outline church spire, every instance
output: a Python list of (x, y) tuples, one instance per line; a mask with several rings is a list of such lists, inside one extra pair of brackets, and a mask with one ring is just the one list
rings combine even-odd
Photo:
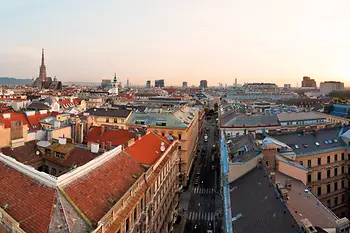
[(44, 65), (44, 49), (42, 47), (42, 60), (41, 65)]

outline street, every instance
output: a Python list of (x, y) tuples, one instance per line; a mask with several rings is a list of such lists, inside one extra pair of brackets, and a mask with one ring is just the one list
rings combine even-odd
[[(220, 153), (217, 149), (218, 131), (216, 124), (216, 118), (212, 117), (207, 120), (203, 134), (200, 139), (199, 151), (197, 154), (197, 158), (194, 164), (194, 168), (191, 177), (189, 189), (190, 193), (190, 197), (188, 207), (185, 211), (187, 216), (183, 233), (195, 232), (194, 233), (200, 232), (202, 233), (213, 232), (220, 232), (221, 222), (217, 220), (217, 216), (220, 211), (221, 205), (221, 198), (218, 192), (218, 176), (219, 168), (218, 157), (213, 155)], [(211, 224), (213, 228), (212, 231), (208, 231), (208, 224)], [(208, 135), (207, 143), (204, 140), (204, 134)], [(206, 130), (208, 126), (209, 130)]]

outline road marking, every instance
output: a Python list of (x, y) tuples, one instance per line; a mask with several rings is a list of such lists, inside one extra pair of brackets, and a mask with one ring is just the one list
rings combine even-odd
[(215, 215), (215, 213), (211, 212), (190, 212), (189, 215), (188, 219), (191, 220), (199, 220), (210, 221), (214, 221)]

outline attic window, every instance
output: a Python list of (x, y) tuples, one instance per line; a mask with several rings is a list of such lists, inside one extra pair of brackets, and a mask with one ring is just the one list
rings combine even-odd
[(134, 174), (131, 176), (135, 179), (137, 179), (137, 175), (135, 174)]
[(145, 121), (143, 120), (137, 120), (136, 119), (135, 124), (144, 125), (145, 123)]
[(328, 144), (328, 141), (326, 140), (323, 142), (326, 144)]
[(317, 146), (320, 146), (319, 142), (315, 142), (316, 147)]
[(301, 148), (297, 145), (295, 145), (295, 148), (297, 149)]
[(336, 139), (334, 139), (334, 143), (337, 143), (339, 141)]
[(304, 146), (303, 144), (304, 148), (308, 148), (308, 144), (304, 144)]
[(166, 126), (166, 122), (162, 121), (157, 121), (156, 124), (158, 126)]
[(328, 140), (329, 145), (330, 144), (334, 142), (332, 140)]

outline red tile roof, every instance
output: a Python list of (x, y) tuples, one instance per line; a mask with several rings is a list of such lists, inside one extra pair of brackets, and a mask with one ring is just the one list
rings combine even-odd
[(65, 98), (64, 99), (60, 99), (58, 102), (60, 106), (68, 106), (73, 105), (72, 102)]
[(28, 233), (46, 233), (50, 224), (50, 221), (56, 195), (55, 189), (46, 186), (12, 168), (11, 168), (0, 162), (0, 205), (3, 206), (7, 203), (8, 207), (4, 210), (18, 222), (20, 222), (20, 227)]
[(117, 202), (134, 183), (137, 180), (132, 176), (135, 175), (140, 176), (146, 169), (143, 167), (136, 161), (124, 153), (120, 153), (105, 163), (79, 179), (74, 181), (63, 188), (70, 198), (94, 225), (114, 206), (108, 199), (110, 198)]
[(36, 155), (36, 151), (38, 150), (36, 143), (36, 141), (29, 141), (31, 142), (26, 142), (24, 146), (13, 148), (10, 147), (2, 148), (1, 151), (4, 154), (11, 157), (24, 164), (28, 164), (28, 165), (39, 162), (40, 161), (44, 159), (40, 156)]
[(164, 142), (165, 149), (167, 149), (171, 143), (168, 139), (159, 135), (157, 135), (151, 132), (142, 137), (138, 140), (132, 145), (128, 148), (125, 149), (125, 152), (132, 156), (134, 158), (139, 162), (143, 164), (151, 165), (155, 163), (162, 153), (160, 149), (161, 147), (161, 142)]
[(136, 133), (135, 132), (131, 132), (127, 130), (121, 129), (107, 129), (107, 127), (102, 135), (101, 136), (102, 127), (93, 127), (86, 135), (86, 139), (83, 141), (86, 143), (91, 142), (95, 142), (99, 141), (99, 143), (103, 142), (107, 143), (106, 142), (110, 141), (114, 147), (115, 146), (124, 145), (124, 144), (133, 138), (135, 138)]
[(40, 130), (41, 128), (41, 123), (40, 125), (39, 121), (49, 116), (50, 114), (51, 113), (41, 114), (39, 113), (41, 112), (35, 112), (35, 115), (32, 115), (28, 116), (27, 114), (27, 119), (29, 123), (29, 129), (32, 130)]
[(23, 125), (28, 125), (28, 122), (24, 113), (25, 112), (10, 112), (12, 113), (7, 113), (5, 114), (10, 114), (10, 118), (4, 118), (2, 113), (1, 115), (0, 113), (0, 123), (3, 123), (5, 128), (10, 128), (11, 126), (11, 122), (13, 121), (17, 121), (21, 120), (23, 123)]

